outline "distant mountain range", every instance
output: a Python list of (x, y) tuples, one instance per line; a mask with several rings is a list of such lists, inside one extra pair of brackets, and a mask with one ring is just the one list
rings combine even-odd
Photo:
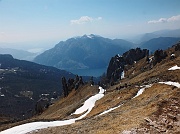
[[(131, 48), (135, 48), (135, 46), (137, 46), (141, 48), (145, 48), (150, 50), (150, 52), (153, 52), (158, 49), (166, 49), (179, 41), (180, 41), (180, 29), (176, 29), (178, 30), (165, 30), (153, 32), (153, 33), (146, 34), (140, 39), (145, 40), (147, 40), (138, 44), (139, 45), (120, 39), (110, 39), (95, 35), (91, 34), (92, 35), (85, 35), (73, 38), (67, 39), (69, 40), (59, 42), (54, 48), (50, 49), (39, 55), (34, 59), (34, 62), (45, 65), (52, 66), (56, 67), (60, 69), (64, 69), (74, 73), (86, 75), (92, 75), (89, 72), (93, 72), (97, 74), (95, 74), (91, 73), (95, 76), (100, 75), (104, 72), (106, 71), (110, 58), (116, 54), (118, 54), (122, 55), (123, 53)], [(174, 36), (172, 37), (158, 37), (160, 36)]]
[(114, 39), (114, 40), (91, 34), (92, 35), (84, 35), (80, 37), (73, 38), (67, 39), (69, 40), (59, 42), (54, 48), (50, 49), (39, 55), (34, 59), (34, 62), (45, 65), (52, 66), (62, 69), (65, 69), (69, 71), (79, 69), (93, 69), (106, 68), (111, 57), (115, 54), (120, 54), (120, 55), (134, 46), (134, 44), (130, 42), (120, 39)]
[(179, 38), (171, 37), (158, 37), (160, 38), (155, 38), (145, 42), (142, 42), (140, 45), (141, 48), (144, 48), (150, 50), (150, 52), (154, 52), (155, 50), (162, 49), (164, 50), (171, 47), (171, 46), (180, 41), (180, 36)]
[(36, 53), (32, 53), (27, 51), (14, 49), (10, 48), (0, 48), (0, 54), (9, 54), (13, 56), (14, 58), (24, 60), (32, 61), (37, 55)]
[(147, 33), (140, 36), (136, 37), (136, 41), (141, 43), (135, 44), (125, 40), (119, 39), (110, 39), (106, 38), (96, 35), (90, 34), (92, 35), (85, 35), (72, 38), (59, 42), (54, 48), (50, 49), (39, 55), (25, 51), (21, 50), (10, 49), (4, 48), (0, 48), (0, 54), (11, 54), (14, 58), (19, 59), (33, 61), (37, 63), (62, 69), (72, 72), (75, 74), (93, 76), (99, 76), (107, 70), (108, 63), (112, 56), (116, 54), (122, 55), (126, 50), (137, 47), (149, 49), (151, 53), (152, 51), (159, 49), (166, 49), (174, 44), (180, 40), (180, 29), (175, 30), (166, 30), (156, 31), (151, 33)]
[(140, 43), (148, 41), (154, 38), (165, 37), (180, 37), (180, 29), (175, 29), (173, 30), (161, 30), (150, 33), (146, 33), (138, 36), (133, 39), (133, 41), (134, 41), (139, 44)]

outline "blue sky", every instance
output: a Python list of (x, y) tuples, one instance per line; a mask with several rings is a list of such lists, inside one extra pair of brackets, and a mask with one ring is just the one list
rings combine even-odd
[(180, 0), (0, 0), (0, 42), (4, 42), (13, 43), (21, 42), (25, 43), (35, 42), (40, 44), (44, 42), (58, 42), (74, 36), (77, 36), (85, 34), (97, 34), (105, 37), (114, 38), (124, 38), (132, 35), (150, 32), (163, 29), (176, 29), (180, 28)]

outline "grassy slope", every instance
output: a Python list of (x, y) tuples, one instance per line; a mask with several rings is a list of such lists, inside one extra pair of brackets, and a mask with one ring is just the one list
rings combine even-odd
[[(151, 69), (144, 69), (142, 72), (142, 67), (148, 66), (144, 59), (143, 59), (131, 67), (125, 73), (128, 74), (128, 78), (123, 79), (121, 82), (114, 86), (110, 87), (107, 91), (105, 95), (101, 100), (97, 101), (96, 105), (90, 113), (83, 119), (71, 125), (44, 129), (34, 133), (42, 134), (47, 133), (65, 134), (69, 133), (87, 133), (91, 134), (93, 133), (102, 134), (121, 133), (125, 130), (135, 131), (139, 133), (144, 133), (144, 129), (149, 132), (154, 133), (159, 133), (159, 129), (157, 129), (149, 124), (145, 119), (149, 118), (152, 120), (157, 121), (160, 119), (160, 115), (168, 114), (162, 110), (162, 106), (167, 112), (169, 108), (172, 112), (170, 105), (172, 100), (176, 100), (178, 102), (174, 104), (174, 107), (177, 107), (176, 113), (171, 113), (175, 116), (180, 114), (179, 107), (179, 95), (180, 93), (179, 88), (162, 84), (156, 83), (159, 81), (167, 81), (169, 80), (180, 83), (180, 70), (168, 71), (168, 67), (169, 68), (175, 65), (180, 66), (180, 57), (170, 61), (168, 56), (167, 58), (157, 65)], [(70, 114), (74, 112), (77, 108), (81, 106), (86, 99), (91, 96), (98, 92), (98, 87), (94, 86), (92, 87), (87, 85), (80, 88), (76, 91), (73, 90), (68, 97), (60, 100), (52, 106), (41, 115), (31, 120), (61, 120), (70, 118), (74, 118)], [(154, 84), (151, 88), (146, 89), (143, 94), (136, 98), (132, 99), (131, 98), (136, 95), (137, 91), (140, 89), (140, 85), (144, 85), (145, 84)], [(101, 116), (96, 116), (99, 114), (108, 109), (116, 106), (123, 103), (124, 103), (121, 107)], [(172, 133), (177, 133), (180, 131), (176, 124), (174, 127), (167, 130)], [(129, 87), (119, 90), (114, 90), (118, 87), (123, 84), (128, 83)], [(174, 50), (169, 50), (169, 55)], [(179, 52), (175, 55), (179, 56)], [(133, 70), (136, 73), (132, 74)]]

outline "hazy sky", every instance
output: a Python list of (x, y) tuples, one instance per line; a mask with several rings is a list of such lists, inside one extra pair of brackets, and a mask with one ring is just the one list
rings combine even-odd
[(123, 38), (129, 35), (137, 34), (141, 33), (150, 32), (163, 29), (176, 29), (180, 28), (180, 0), (0, 0), (0, 42), (7, 42), (11, 43), (20, 42), (36, 42), (57, 41), (64, 40), (73, 36), (77, 36), (85, 34), (97, 34), (105, 37), (114, 38)]

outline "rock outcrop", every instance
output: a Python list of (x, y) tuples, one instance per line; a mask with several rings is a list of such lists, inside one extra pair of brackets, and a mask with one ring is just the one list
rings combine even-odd
[(143, 58), (149, 55), (149, 50), (145, 49), (141, 50), (140, 48), (135, 48), (137, 49), (132, 49), (126, 52), (121, 56), (120, 55), (116, 55), (116, 56), (111, 58), (107, 71), (107, 79), (112, 82), (114, 82), (121, 78), (122, 73), (124, 69), (125, 65), (131, 65), (135, 62), (138, 61)]
[(167, 57), (167, 53), (165, 51), (161, 50), (157, 50), (154, 52), (154, 56), (153, 65), (155, 65), (160, 62)]

